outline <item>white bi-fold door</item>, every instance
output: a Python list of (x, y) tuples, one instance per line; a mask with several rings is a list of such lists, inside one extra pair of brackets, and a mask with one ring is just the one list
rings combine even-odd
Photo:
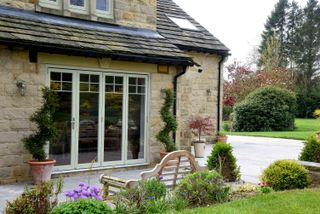
[(124, 165), (139, 163), (143, 163), (146, 161), (147, 111), (147, 106), (148, 76), (128, 73), (118, 73), (60, 69), (50, 68), (48, 74), (51, 89), (57, 92), (59, 99), (58, 107), (54, 117), (56, 126), (59, 130), (59, 135), (49, 146), (49, 156), (57, 161), (56, 166), (57, 170), (77, 169), (93, 167)]

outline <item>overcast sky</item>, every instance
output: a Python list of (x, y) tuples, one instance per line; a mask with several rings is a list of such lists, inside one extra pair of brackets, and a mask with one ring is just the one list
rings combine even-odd
[[(232, 56), (228, 59), (228, 64), (235, 59), (245, 62), (247, 58), (255, 47), (259, 46), (260, 36), (264, 28), (264, 24), (267, 18), (270, 14), (278, 0), (173, 0), (182, 8), (228, 47), (231, 49)], [(303, 6), (306, 4), (307, 0), (296, 0)]]

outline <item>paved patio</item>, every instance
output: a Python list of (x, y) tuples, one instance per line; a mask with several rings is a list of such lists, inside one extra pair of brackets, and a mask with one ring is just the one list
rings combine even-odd
[[(240, 167), (242, 178), (245, 182), (255, 183), (259, 183), (259, 177), (264, 169), (271, 163), (276, 160), (283, 159), (297, 159), (303, 146), (301, 141), (283, 139), (269, 138), (255, 137), (229, 136), (228, 142), (233, 146), (235, 155), (238, 161), (237, 163)], [(18, 183), (20, 184), (4, 185), (0, 185), (0, 212), (4, 209), (6, 200), (12, 200), (22, 193), (25, 186), (29, 184), (25, 183)], [(78, 185), (80, 181), (88, 182), (88, 178), (90, 180), (90, 184), (100, 186), (99, 181), (99, 175), (91, 175), (89, 176), (85, 176), (69, 177), (64, 179), (64, 191), (72, 189)], [(135, 179), (139, 177), (139, 173), (143, 170), (131, 170), (133, 171), (122, 172), (118, 172), (111, 174), (113, 176), (128, 179)], [(209, 156), (212, 149), (212, 145), (207, 145), (206, 150), (206, 156)], [(197, 159), (201, 165), (205, 165), (207, 158)], [(60, 200), (65, 200), (64, 196), (62, 195)]]

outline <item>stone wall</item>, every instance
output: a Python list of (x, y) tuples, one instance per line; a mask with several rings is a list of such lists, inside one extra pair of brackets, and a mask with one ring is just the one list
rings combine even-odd
[[(98, 17), (92, 13), (88, 11), (88, 15), (79, 14), (75, 13), (71, 13), (67, 10), (59, 10), (37, 7), (37, 11), (42, 11), (47, 13), (51, 13), (56, 15), (67, 16), (75, 18), (79, 18), (91, 20), (98, 20), (104, 22), (116, 24), (125, 26), (141, 28), (156, 30), (156, 22), (157, 16), (156, 12), (157, 2), (156, 0), (114, 0), (114, 19), (109, 19)], [(35, 10), (35, 5), (38, 0), (0, 0), (0, 5), (8, 6), (28, 10)], [(90, 0), (88, 1), (94, 1)]]
[[(191, 150), (190, 149), (191, 142), (194, 137), (188, 127), (188, 120), (193, 116), (199, 115), (204, 116), (210, 116), (213, 122), (215, 132), (217, 127), (217, 113), (218, 79), (219, 65), (220, 57), (216, 55), (197, 53), (189, 53), (195, 62), (201, 65), (202, 72), (199, 74), (199, 67), (190, 67), (185, 74), (178, 79), (177, 112), (177, 116), (179, 125), (179, 129), (177, 133), (177, 141), (181, 149)], [(206, 136), (207, 142), (213, 142), (215, 133), (214, 131), (211, 136)]]
[[(30, 116), (41, 104), (41, 94), (40, 89), (44, 81), (44, 73), (38, 72), (38, 65), (31, 63), (29, 63), (28, 52), (20, 50), (14, 50), (12, 51), (3, 46), (0, 46), (0, 183), (15, 182), (25, 180), (29, 175), (29, 170), (27, 162), (31, 157), (24, 148), (21, 140), (24, 136), (28, 135), (34, 126), (29, 121)], [(16, 82), (20, 79), (26, 81), (27, 89), (25, 96), (20, 95), (17, 89)]]

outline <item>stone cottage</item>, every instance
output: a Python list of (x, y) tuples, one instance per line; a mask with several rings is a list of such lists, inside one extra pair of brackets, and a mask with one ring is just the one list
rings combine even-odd
[[(73, 173), (86, 171), (91, 166), (96, 170), (125, 169), (129, 167), (144, 167), (159, 161), (159, 151), (162, 147), (155, 137), (161, 128), (160, 110), (163, 98), (162, 88), (172, 88), (176, 94), (174, 109), (180, 128), (174, 135), (178, 147), (182, 149), (190, 149), (192, 137), (186, 124), (191, 115), (207, 115), (213, 118), (216, 130), (220, 128), (221, 100), (221, 83), (223, 62), (229, 54), (229, 49), (180, 8), (171, 0), (0, 0), (0, 183), (16, 182), (29, 179), (29, 167), (27, 162), (31, 157), (24, 148), (21, 139), (30, 134), (35, 127), (29, 120), (30, 115), (41, 105), (41, 87), (47, 86), (56, 91), (59, 97), (59, 107), (55, 118), (57, 126), (60, 130), (58, 139), (48, 145), (49, 157), (57, 161), (54, 173)], [(133, 149), (135, 144), (139, 149)]]

